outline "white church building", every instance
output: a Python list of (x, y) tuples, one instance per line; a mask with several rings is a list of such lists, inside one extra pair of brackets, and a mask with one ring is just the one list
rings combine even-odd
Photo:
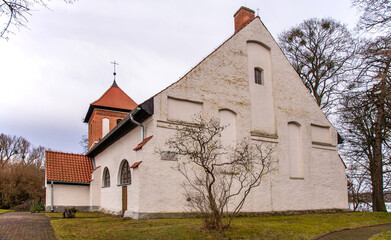
[(187, 202), (182, 184), (185, 180), (182, 174), (173, 168), (179, 160), (173, 155), (156, 153), (156, 149), (164, 149), (167, 138), (175, 133), (176, 127), (184, 122), (191, 122), (194, 115), (199, 113), (203, 119), (217, 118), (228, 125), (229, 134), (223, 135), (233, 141), (239, 141), (244, 138), (250, 139), (254, 144), (264, 142), (276, 144), (276, 170), (263, 179), (261, 185), (252, 190), (241, 212), (258, 213), (266, 212), (347, 210), (348, 206), (347, 181), (344, 164), (338, 154), (338, 136), (336, 131), (318, 106), (268, 30), (251, 9), (241, 7), (235, 14), (235, 33), (179, 80), (141, 104), (137, 104), (119, 88), (116, 82), (96, 101), (91, 103), (85, 119), (89, 126), (89, 152), (85, 155), (47, 151), (46, 159), (46, 211), (60, 211), (65, 207), (75, 207), (82, 210), (107, 212), (136, 219), (145, 218), (178, 216), (187, 211)]

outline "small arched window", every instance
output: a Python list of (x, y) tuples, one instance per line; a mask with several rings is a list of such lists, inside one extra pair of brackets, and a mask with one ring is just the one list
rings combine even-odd
[(117, 124), (119, 124), (122, 120), (123, 119), (117, 119)]
[(110, 187), (110, 173), (107, 167), (104, 169), (103, 178), (103, 187)]
[(131, 177), (130, 170), (129, 166), (128, 161), (124, 160), (124, 161), (121, 168), (120, 183), (122, 185), (131, 184)]
[(258, 67), (254, 68), (254, 73), (255, 83), (258, 84), (263, 84), (263, 69)]

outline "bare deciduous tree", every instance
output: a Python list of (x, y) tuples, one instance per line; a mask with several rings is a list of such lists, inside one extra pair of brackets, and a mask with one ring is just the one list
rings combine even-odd
[(177, 129), (176, 134), (171, 138), (167, 140), (166, 144), (172, 152), (181, 157), (176, 168), (185, 178), (184, 186), (186, 191), (186, 195), (190, 209), (200, 214), (204, 220), (206, 228), (220, 231), (229, 228), (233, 217), (236, 216), (243, 206), (247, 197), (253, 188), (257, 187), (261, 184), (262, 178), (273, 170), (273, 159), (274, 145), (261, 144), (257, 145), (252, 144), (249, 140), (244, 140), (233, 149), (223, 147), (220, 140), (221, 133), (224, 129), (217, 120), (206, 121), (197, 116), (192, 125), (182, 123)]
[(33, 147), (29, 141), (22, 137), (13, 136), (11, 135), (7, 135), (2, 133), (0, 136), (0, 166), (4, 166), (6, 164), (10, 162), (20, 162), (24, 164), (34, 164), (40, 167), (44, 166), (43, 165), (45, 152), (45, 148), (41, 146), (37, 147)]
[(279, 43), (283, 51), (300, 77), (315, 99), (317, 103), (327, 116), (329, 114), (336, 102), (336, 96), (339, 92), (339, 85), (345, 80), (346, 74), (352, 68), (350, 62), (354, 54), (355, 48), (354, 41), (351, 35), (345, 26), (329, 18), (321, 19), (311, 18), (279, 35)]
[(386, 211), (384, 200), (384, 190), (390, 187), (388, 184), (391, 180), (387, 179), (391, 170), (391, 71), (391, 39), (387, 37), (380, 37), (372, 41), (367, 41), (360, 54), (361, 61), (359, 74), (358, 72), (356, 81), (352, 82), (344, 95), (341, 112), (342, 121), (346, 130), (345, 136), (349, 149), (349, 154), (353, 164), (363, 168), (363, 173), (367, 173), (371, 183), (372, 199), (372, 203), (373, 211)]
[(0, 208), (10, 208), (28, 201), (36, 200), (36, 202), (42, 202), (45, 192), (42, 188), (44, 181), (44, 175), (45, 175), (43, 167), (45, 155), (45, 148), (41, 146), (37, 147), (33, 147), (29, 141), (22, 137), (13, 136), (13, 135), (0, 134)]
[[(28, 15), (31, 15), (32, 8), (39, 5), (46, 7), (47, 0), (0, 0), (0, 25), (1, 23), (0, 32), (0, 38), (8, 39), (8, 35), (14, 32), (10, 29), (13, 27), (17, 29), (22, 27), (26, 27), (28, 20)], [(74, 0), (63, 0), (68, 3), (72, 3)]]
[(37, 203), (42, 203), (45, 196), (45, 191), (42, 187), (44, 184), (44, 178), (45, 174), (43, 169), (35, 165), (26, 165), (20, 162), (14, 163), (8, 163), (4, 166), (0, 166), (0, 208), (11, 208), (16, 206), (33, 200)]
[(357, 7), (362, 13), (357, 27), (361, 30), (370, 30), (374, 31), (378, 33), (386, 33), (390, 34), (391, 24), (391, 1), (387, 0), (352, 0), (353, 5)]
[(353, 211), (366, 211), (372, 208), (371, 199), (370, 197), (371, 193), (370, 178), (368, 172), (367, 167), (360, 164), (354, 164), (362, 162), (355, 161), (354, 155), (350, 154), (353, 159), (346, 159), (349, 160), (349, 165), (347, 169), (348, 183), (348, 189), (350, 208)]
[(83, 150), (83, 154), (86, 154), (87, 153), (89, 149), (88, 146), (89, 140), (87, 135), (83, 135), (82, 138), (79, 143)]

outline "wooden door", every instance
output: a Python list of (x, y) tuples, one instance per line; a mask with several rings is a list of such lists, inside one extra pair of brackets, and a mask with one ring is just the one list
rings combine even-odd
[(125, 186), (122, 186), (122, 215), (124, 215), (124, 214), (127, 209), (127, 185), (123, 185)]

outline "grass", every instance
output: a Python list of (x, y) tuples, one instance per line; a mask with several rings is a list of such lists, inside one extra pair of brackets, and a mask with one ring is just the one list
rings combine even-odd
[[(391, 222), (391, 214), (385, 213), (353, 212), (349, 213), (321, 214), (286, 216), (254, 217), (239, 217), (234, 220), (231, 229), (221, 234), (203, 229), (201, 220), (197, 219), (168, 219), (140, 220), (124, 219), (100, 213), (86, 213), (78, 212), (75, 219), (60, 219), (52, 220), (52, 224), (59, 239), (264, 239), (268, 240), (287, 239), (311, 239), (322, 234), (335, 230), (348, 227), (354, 227), (389, 222)], [(51, 213), (47, 216), (56, 217), (61, 217), (61, 214)]]
[[(111, 215), (110, 215), (98, 212), (76, 212), (76, 218), (93, 218), (104, 217), (113, 216)], [(54, 212), (52, 213), (45, 213), (46, 216), (52, 218), (63, 218), (63, 213), (61, 212)]]
[(13, 210), (5, 209), (0, 209), (0, 214), (3, 213), (10, 211), (14, 211)]
[(390, 240), (391, 238), (391, 231), (387, 232), (385, 232), (377, 234), (374, 236), (369, 239), (371, 240)]

